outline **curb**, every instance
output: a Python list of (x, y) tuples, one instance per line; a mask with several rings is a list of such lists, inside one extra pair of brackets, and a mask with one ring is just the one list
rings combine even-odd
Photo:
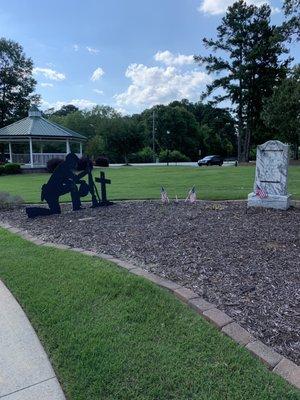
[(300, 366), (276, 352), (270, 347), (258, 340), (244, 328), (233, 320), (230, 316), (220, 310), (213, 304), (208, 302), (189, 289), (174, 282), (147, 271), (127, 261), (121, 260), (111, 255), (72, 247), (67, 245), (46, 242), (32, 236), (25, 230), (13, 227), (7, 223), (0, 222), (0, 227), (4, 228), (13, 233), (37, 245), (50, 247), (62, 250), (70, 250), (78, 252), (88, 256), (96, 257), (105, 260), (110, 261), (127, 270), (133, 274), (144, 278), (173, 293), (176, 297), (211, 323), (240, 346), (244, 347), (260, 360), (273, 372), (279, 375), (288, 382), (300, 390)]
[(300, 200), (291, 200), (291, 206), (296, 208), (300, 208)]

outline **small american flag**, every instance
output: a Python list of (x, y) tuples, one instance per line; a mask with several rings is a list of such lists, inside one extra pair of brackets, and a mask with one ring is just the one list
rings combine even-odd
[(161, 200), (163, 204), (169, 203), (169, 199), (166, 191), (163, 186), (162, 188), (161, 186)]
[(189, 191), (186, 200), (185, 198), (185, 202), (195, 203), (196, 199), (196, 194), (195, 187), (194, 185), (190, 191)]
[(256, 186), (255, 195), (261, 199), (267, 198), (268, 196), (267, 192), (261, 188), (258, 185)]

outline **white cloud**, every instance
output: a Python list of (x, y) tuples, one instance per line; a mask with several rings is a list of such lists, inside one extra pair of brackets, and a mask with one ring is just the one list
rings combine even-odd
[(58, 72), (50, 68), (45, 68), (35, 67), (37, 68), (33, 68), (33, 73), (36, 75), (42, 75), (46, 78), (51, 79), (49, 80), (61, 81), (65, 79), (67, 79), (66, 78), (65, 74)]
[(74, 51), (76, 52), (79, 51), (79, 45), (77, 44), (75, 44), (72, 46)]
[(53, 108), (56, 110), (60, 109), (63, 105), (72, 104), (80, 109), (90, 109), (97, 105), (97, 103), (87, 99), (72, 99), (74, 100), (64, 101), (58, 101), (51, 103), (44, 100), (41, 101), (41, 105), (43, 109)]
[(98, 54), (99, 52), (99, 50), (98, 49), (87, 46), (86, 49), (90, 54)]
[(104, 74), (104, 70), (100, 67), (98, 67), (93, 73), (91, 77), (91, 80), (94, 81), (98, 81)]
[(104, 94), (103, 90), (97, 89), (93, 89), (94, 92), (98, 94), (103, 95)]
[[(201, 4), (198, 9), (199, 11), (204, 13), (206, 14), (217, 15), (225, 13), (228, 7), (231, 6), (234, 2), (234, 0), (203, 0)], [(246, 0), (247, 5), (248, 4), (253, 4), (257, 6), (261, 6), (263, 4), (267, 4), (271, 5), (270, 1), (268, 0)], [(273, 13), (277, 13), (281, 11), (279, 9), (275, 7), (271, 7)]]
[(133, 105), (139, 107), (149, 107), (158, 103), (165, 104), (171, 101), (186, 98), (192, 100), (198, 99), (204, 85), (210, 81), (209, 76), (203, 72), (194, 70), (183, 73), (179, 72), (176, 68), (170, 66), (166, 68), (160, 67), (148, 67), (142, 64), (131, 64), (127, 69), (125, 74), (132, 82), (125, 92), (115, 95), (114, 98), (119, 106)]
[(176, 55), (167, 50), (162, 52), (160, 51), (155, 54), (154, 57), (155, 60), (163, 63), (168, 66), (175, 65), (180, 65), (193, 64), (194, 60), (193, 55), (188, 55), (178, 54)]
[(122, 107), (118, 107), (117, 109), (116, 107), (116, 111), (122, 115), (123, 116), (127, 115), (129, 114), (126, 109), (125, 109)]
[(43, 87), (51, 87), (55, 86), (51, 83), (47, 83), (43, 82), (39, 84)]

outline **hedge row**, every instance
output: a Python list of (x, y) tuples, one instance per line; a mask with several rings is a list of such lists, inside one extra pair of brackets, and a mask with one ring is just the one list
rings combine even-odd
[(6, 163), (8, 164), (0, 165), (0, 175), (18, 174), (22, 173), (21, 172), (21, 168), (20, 164), (10, 163)]

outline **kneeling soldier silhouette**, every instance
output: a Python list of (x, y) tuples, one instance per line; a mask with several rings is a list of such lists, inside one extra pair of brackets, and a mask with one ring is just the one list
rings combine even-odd
[[(81, 209), (81, 203), (80, 196), (82, 192), (86, 192), (84, 185), (88, 185), (80, 179), (90, 172), (91, 165), (87, 165), (86, 169), (82, 172), (78, 174), (74, 173), (78, 165), (79, 159), (74, 153), (69, 153), (66, 157), (65, 161), (63, 162), (55, 169), (48, 182), (42, 186), (41, 199), (42, 201), (46, 200), (49, 206), (49, 209), (38, 207), (27, 207), (26, 212), (29, 218), (33, 218), (38, 216), (56, 214), (60, 214), (61, 210), (59, 202), (59, 197), (68, 193), (71, 194), (72, 203), (74, 211)], [(76, 184), (82, 184), (79, 191)]]

